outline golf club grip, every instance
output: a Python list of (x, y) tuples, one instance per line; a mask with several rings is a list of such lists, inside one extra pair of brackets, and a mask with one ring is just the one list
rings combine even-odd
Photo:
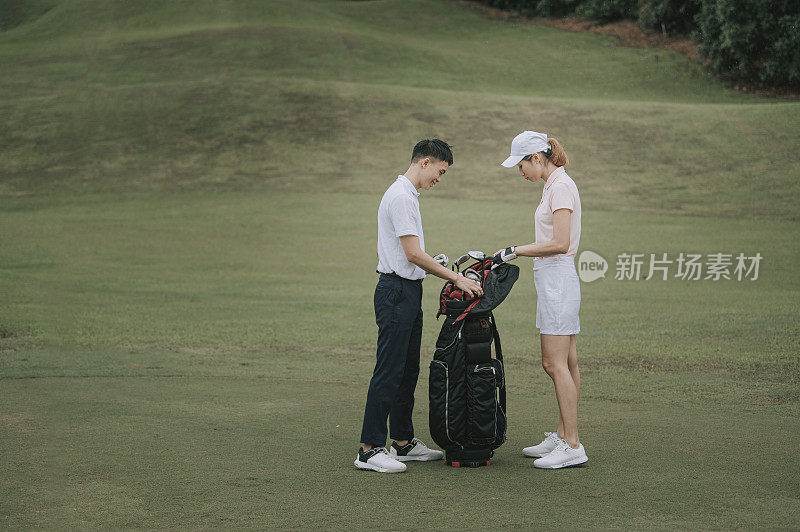
[[(506, 263), (516, 259), (520, 256), (515, 254), (514, 258), (509, 259), (505, 260), (501, 263), (497, 263), (499, 264)], [(498, 265), (494, 263), (494, 257), (491, 257), (486, 260), (490, 261), (493, 265)]]

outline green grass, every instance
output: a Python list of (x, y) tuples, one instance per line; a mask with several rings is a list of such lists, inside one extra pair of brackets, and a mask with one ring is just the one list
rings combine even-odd
[[(414, 501), (436, 492), (432, 501), (403, 504), (416, 526), (439, 526), (467, 513), (475, 526), (534, 526), (558, 520), (559, 526), (778, 527), (797, 522), (797, 472), (790, 439), (798, 429), (800, 369), (797, 336), (792, 334), (798, 289), (790, 222), (771, 222), (763, 228), (744, 222), (635, 214), (622, 224), (613, 213), (586, 211), (586, 241), (608, 259), (621, 251), (752, 251), (769, 242), (758, 281), (615, 281), (612, 276), (583, 286), (582, 330), (578, 343), (583, 375), (581, 420), (584, 439), (592, 455), (592, 466), (560, 476), (541, 476), (517, 452), (553, 421), (552, 385), (538, 366), (538, 343), (532, 327), (534, 294), (528, 265), (509, 300), (496, 313), (503, 335), (510, 385), (510, 439), (487, 472), (461, 472), (436, 464), (417, 465), (398, 484), (349, 469), (374, 352), (375, 325), (370, 311), (374, 196), (296, 192), (271, 197), (233, 193), (116, 198), (105, 196), (57, 201), (11, 199), (4, 216), (14, 235), (3, 243), (3, 324), (12, 335), (2, 341), (3, 453), (14, 465), (0, 488), (11, 495), (0, 517), (9, 526), (371, 526), (396, 516), (397, 505), (380, 506), (374, 515), (363, 494), (389, 487), (402, 490)], [(423, 200), (428, 242), (451, 255), (467, 247), (491, 249), (502, 219), (511, 220), (507, 240), (516, 241), (526, 235), (528, 208), (519, 203), (501, 215), (502, 202), (489, 202), (484, 213), (487, 224), (465, 235), (450, 213), (461, 201), (439, 197), (456, 184), (444, 182)], [(519, 511), (552, 487), (574, 490), (583, 509), (563, 515), (571, 503), (561, 499), (526, 516)], [(426, 281), (424, 363), (429, 359), (438, 324), (432, 319), (439, 282)], [(425, 370), (418, 391), (417, 427), (427, 436)], [(297, 469), (310, 447), (319, 458), (308, 470)], [(298, 248), (316, 251), (304, 260), (282, 262)]]
[[(610, 38), (484, 18), (456, 1), (358, 1), (283, 2), (38, 2), (21, 5), (14, 27), (0, 33), (0, 146), (0, 461), (0, 525), (7, 528), (172, 527), (390, 527), (725, 528), (796, 528), (800, 526), (800, 473), (795, 436), (800, 430), (800, 341), (797, 333), (800, 104), (731, 92), (676, 53), (618, 47)], [(439, 186), (421, 196), (428, 251), (451, 255), (532, 240), (531, 214), (541, 191), (499, 166), (512, 136), (525, 127), (548, 131), (565, 144), (584, 207), (582, 247), (608, 258), (612, 270), (604, 280), (581, 284), (581, 436), (592, 459), (586, 468), (560, 472), (536, 471), (518, 452), (555, 422), (553, 385), (541, 370), (530, 263), (521, 262), (522, 278), (496, 315), (507, 355), (510, 437), (487, 469), (464, 471), (420, 463), (398, 477), (373, 475), (351, 468), (374, 352), (375, 213), (380, 195), (406, 164), (412, 144), (421, 137), (439, 135), (454, 143), (456, 163)], [(762, 253), (758, 281), (615, 281), (614, 261), (620, 253)], [(427, 367), (440, 323), (433, 320), (440, 281), (425, 281), (423, 358), (415, 421), (420, 437), (427, 439)]]
[[(144, 197), (95, 196), (47, 204), (37, 199), (8, 200), (4, 218), (13, 230), (0, 245), (6, 299), (4, 324), (20, 335), (5, 339), (8, 344), (97, 346), (269, 349), (279, 346), (302, 348), (319, 344), (352, 348), (371, 346), (375, 332), (371, 304), (374, 281), (374, 212), (379, 198), (365, 194), (320, 194), (312, 192), (286, 192), (269, 196), (229, 193), (213, 195), (190, 194)], [(795, 221), (762, 223), (662, 215), (607, 213), (588, 209), (584, 216), (583, 249), (591, 249), (611, 261), (608, 278), (584, 285), (583, 320), (584, 356), (637, 353), (656, 359), (709, 358), (712, 338), (716, 357), (736, 363), (792, 361), (799, 347), (797, 335), (780, 334), (792, 327), (796, 310), (798, 249), (793, 245)], [(481, 224), (470, 224), (466, 233), (457, 214), (462, 200), (443, 198), (457, 183), (448, 176), (436, 189), (421, 196), (428, 248), (453, 256), (470, 246), (493, 251), (505, 242), (521, 242), (530, 237), (530, 205), (489, 202), (480, 213)], [(667, 253), (674, 258), (681, 252), (763, 254), (758, 281), (613, 280), (616, 256), (622, 252)], [(535, 293), (528, 263), (512, 296), (502, 308), (510, 342), (534, 357), (539, 345), (528, 345)], [(435, 309), (439, 284), (432, 278), (425, 294), (425, 310)], [(758, 352), (766, 338), (776, 337), (776, 351)], [(432, 346), (438, 327), (430, 320), (426, 340)], [(654, 336), (665, 339), (665, 345), (648, 342)], [(299, 250), (308, 250), (303, 257), (291, 258)]]
[[(24, 447), (25, 452), (14, 455), (11, 471), (3, 480), (14, 494), (10, 523), (18, 526), (67, 525), (85, 527), (274, 527), (331, 528), (342, 525), (364, 528), (399, 522), (414, 528), (441, 528), (467, 520), (466, 528), (504, 527), (611, 528), (794, 528), (797, 514), (797, 466), (786, 446), (770, 448), (771, 460), (763, 456), (766, 432), (776, 440), (791, 441), (798, 430), (797, 421), (773, 412), (746, 412), (726, 405), (642, 403), (593, 398), (583, 406), (584, 431), (592, 436), (592, 466), (560, 472), (534, 470), (518, 452), (545, 421), (524, 413), (552, 411), (554, 402), (543, 378), (513, 389), (511, 437), (488, 469), (454, 470), (437, 463), (413, 464), (406, 474), (388, 478), (346, 467), (354, 454), (351, 435), (359, 430), (359, 412), (348, 406), (363, 401), (364, 384), (282, 381), (248, 378), (69, 378), (6, 382), (12, 434), (3, 436), (4, 444)], [(311, 447), (315, 460), (300, 468), (298, 462)], [(343, 406), (323, 416), (334, 398)], [(587, 372), (587, 379), (608, 378), (605, 373)], [(418, 412), (417, 425), (424, 425), (425, 416)]]

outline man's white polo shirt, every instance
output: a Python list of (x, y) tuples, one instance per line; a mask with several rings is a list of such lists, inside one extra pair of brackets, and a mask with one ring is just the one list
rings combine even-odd
[(384, 273), (395, 273), (400, 276), (412, 280), (422, 279), (427, 275), (425, 271), (407, 260), (399, 236), (413, 235), (419, 238), (421, 250), (425, 251), (424, 237), (418, 199), (419, 193), (411, 182), (403, 175), (399, 175), (397, 179), (387, 190), (383, 196), (378, 209), (378, 239), (377, 243), (378, 261), (377, 271)]

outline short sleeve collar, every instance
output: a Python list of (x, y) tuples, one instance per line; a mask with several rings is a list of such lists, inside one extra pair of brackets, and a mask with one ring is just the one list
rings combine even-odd
[(566, 173), (562, 165), (558, 167), (558, 168), (551, 173), (543, 190), (548, 190), (555, 183), (561, 180), (561, 179)]
[(398, 175), (398, 180), (402, 183), (404, 188), (411, 193), (416, 197), (420, 196), (420, 194), (414, 186), (406, 176), (402, 175)]

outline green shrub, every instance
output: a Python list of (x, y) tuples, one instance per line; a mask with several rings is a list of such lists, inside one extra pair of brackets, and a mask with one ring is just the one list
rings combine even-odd
[(560, 17), (574, 15), (576, 7), (581, 3), (581, 0), (483, 0), (482, 3), (504, 10), (513, 11), (527, 16), (548, 17)]
[(559, 17), (577, 14), (603, 22), (625, 19), (639, 20), (640, 25), (670, 34), (690, 34), (700, 45), (699, 53), (707, 60), (710, 71), (728, 78), (772, 87), (796, 89), (800, 88), (800, 0), (483, 0), (485, 4), (531, 16)]
[(581, 2), (581, 0), (538, 0), (536, 3), (536, 10), (537, 16), (548, 17), (562, 17), (574, 15), (576, 8)]
[(695, 17), (700, 11), (702, 0), (639, 0), (638, 21), (642, 26), (669, 34), (688, 34), (696, 28)]
[(576, 14), (594, 19), (603, 22), (610, 22), (622, 19), (637, 19), (639, 8), (639, 0), (583, 0), (578, 6), (576, 10)]
[(800, 88), (800, 3), (796, 0), (703, 0), (702, 9), (696, 18), (697, 29), (693, 35), (700, 45), (699, 53), (708, 60), (709, 67), (713, 72), (741, 80), (779, 87)]

